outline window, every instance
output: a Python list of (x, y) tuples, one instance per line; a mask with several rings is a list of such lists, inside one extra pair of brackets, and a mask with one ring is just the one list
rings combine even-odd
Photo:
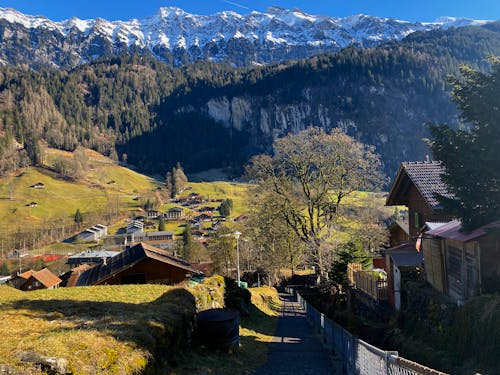
[(420, 227), (420, 214), (417, 212), (415, 212), (415, 218), (414, 216), (415, 223), (415, 227), (418, 228)]

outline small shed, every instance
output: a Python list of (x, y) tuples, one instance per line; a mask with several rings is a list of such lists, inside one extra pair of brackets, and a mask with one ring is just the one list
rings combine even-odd
[(389, 299), (389, 304), (398, 311), (401, 306), (401, 292), (402, 284), (406, 281), (416, 279), (423, 267), (423, 257), (422, 253), (417, 251), (413, 243), (407, 243), (385, 250), (386, 262), (386, 268), (388, 277)]
[(461, 221), (453, 220), (425, 233), (422, 242), (423, 251), (426, 268), (426, 276), (429, 283), (435, 288), (460, 304), (471, 297), (485, 293), (495, 293), (500, 292), (500, 221), (496, 221), (469, 232), (462, 232)]

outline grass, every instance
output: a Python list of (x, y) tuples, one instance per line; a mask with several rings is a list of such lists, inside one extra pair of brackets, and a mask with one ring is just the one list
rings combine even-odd
[[(131, 285), (70, 288), (24, 292), (5, 286), (0, 286), (0, 318), (2, 322), (2, 339), (0, 343), (0, 363), (21, 371), (34, 372), (32, 365), (19, 361), (22, 353), (36, 353), (44, 356), (66, 358), (69, 362), (69, 369), (74, 375), (91, 373), (108, 374), (133, 374), (143, 372), (158, 374), (202, 374), (207, 373), (222, 374), (249, 373), (265, 361), (268, 341), (272, 338), (276, 323), (276, 310), (279, 304), (276, 291), (271, 288), (261, 288), (251, 289), (253, 306), (251, 316), (241, 320), (241, 352), (231, 355), (211, 351), (200, 347), (191, 352), (185, 350), (185, 333), (189, 331), (195, 311), (213, 307), (219, 307), (223, 305), (224, 285), (223, 278), (215, 276), (193, 286)], [(173, 371), (163, 359), (180, 364)]]
[(278, 319), (279, 311), (281, 306), (277, 292), (274, 288), (266, 287), (250, 288), (252, 305), (250, 309), (250, 316), (242, 318), (240, 322), (240, 350), (232, 354), (222, 351), (217, 351), (203, 347), (197, 347), (192, 351), (185, 354), (179, 364), (172, 373), (172, 375), (196, 375), (215, 374), (219, 375), (252, 374), (255, 370), (266, 362), (269, 342), (273, 339)]
[[(12, 234), (19, 230), (23, 231), (47, 225), (47, 222), (60, 220), (71, 223), (75, 212), (78, 208), (84, 215), (95, 212), (103, 212), (116, 198), (122, 210), (137, 208), (139, 203), (131, 199), (138, 192), (153, 192), (158, 184), (150, 178), (115, 164), (100, 154), (88, 150), (90, 161), (90, 169), (85, 178), (79, 181), (70, 181), (59, 178), (57, 174), (45, 168), (32, 167), (20, 170), (9, 176), (0, 179), (0, 225), (4, 235)], [(57, 157), (65, 157), (69, 159), (72, 154), (64, 151), (49, 149), (47, 153), (47, 162), (48, 166)], [(46, 184), (44, 189), (36, 189), (29, 187), (38, 182)], [(37, 202), (37, 207), (27, 207), (29, 202)], [(113, 184), (107, 183), (114, 180)]]

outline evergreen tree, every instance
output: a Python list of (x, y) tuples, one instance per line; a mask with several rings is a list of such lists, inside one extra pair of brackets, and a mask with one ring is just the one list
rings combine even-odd
[(78, 227), (80, 227), (83, 222), (83, 216), (79, 209), (79, 208), (75, 211), (74, 220)]
[(462, 128), (455, 130), (443, 125), (430, 125), (431, 136), (430, 147), (435, 158), (442, 161), (444, 168), (443, 180), (455, 198), (438, 197), (446, 211), (459, 217), (462, 222), (464, 230), (472, 230), (500, 217), (500, 165), (498, 153), (500, 149), (500, 59), (492, 59), (492, 70), (490, 74), (480, 72), (467, 67), (461, 67), (461, 78), (451, 78), (450, 83), (453, 89), (452, 99), (457, 105), (460, 111), (463, 124)]
[(172, 174), (171, 172), (167, 172), (166, 174), (165, 181), (167, 193), (169, 197), (173, 197), (173, 183)]
[(158, 231), (165, 231), (166, 229), (165, 221), (162, 215), (159, 219)]
[(190, 259), (190, 256), (192, 251), (193, 245), (193, 241), (191, 228), (189, 224), (186, 224), (185, 228), (183, 232), (183, 238), (182, 255), (183, 259), (188, 260)]
[(4, 261), (3, 261), (0, 268), (0, 275), (7, 276), (11, 273), (10, 272), (7, 263)]
[(223, 201), (219, 207), (218, 210), (221, 216), (228, 217), (229, 217), (231, 212), (232, 206), (232, 201), (231, 199), (227, 199)]

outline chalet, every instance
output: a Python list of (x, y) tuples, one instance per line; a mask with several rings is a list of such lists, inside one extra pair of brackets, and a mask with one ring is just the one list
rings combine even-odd
[(38, 203), (34, 201), (31, 202), (26, 204), (27, 207), (37, 207)]
[(150, 219), (154, 219), (158, 218), (161, 214), (159, 211), (155, 210), (147, 210), (146, 213), (146, 218)]
[(128, 235), (138, 233), (143, 233), (144, 227), (144, 223), (140, 221), (136, 220), (132, 220), (134, 221), (129, 222), (126, 229), (126, 232)]
[(203, 213), (211, 213), (217, 210), (215, 209), (217, 208), (208, 206), (204, 206), (200, 208), (199, 207), (198, 212)]
[(45, 188), (45, 184), (42, 182), (38, 182), (34, 184), (29, 187), (37, 189), (41, 189)]
[(155, 242), (174, 241), (174, 233), (170, 231), (157, 231), (155, 232), (149, 232), (135, 233), (130, 236), (130, 242)]
[(67, 264), (71, 265), (92, 264), (97, 264), (104, 263), (110, 258), (118, 254), (120, 252), (103, 250), (101, 251), (97, 251), (87, 250), (89, 251), (84, 251), (73, 255), (68, 257)]
[(41, 289), (54, 289), (58, 287), (62, 280), (45, 267), (43, 270), (37, 271), (30, 270), (20, 274), (15, 277), (12, 281), (13, 286), (21, 290), (25, 291)]
[(178, 283), (186, 279), (186, 276), (198, 273), (198, 271), (188, 263), (181, 259), (170, 255), (166, 252), (162, 250), (143, 243), (138, 244), (129, 248), (108, 260), (107, 264), (100, 264), (82, 272), (76, 281), (75, 286), (101, 285), (108, 284), (114, 285), (119, 284), (139, 284), (152, 283), (171, 284)]
[(184, 216), (184, 211), (182, 208), (178, 207), (174, 207), (170, 209), (164, 214), (164, 216), (166, 220), (179, 220), (183, 218)]
[(12, 259), (13, 258), (17, 259), (19, 258), (23, 258), (29, 256), (29, 251), (25, 249), (15, 249), (7, 254), (7, 257)]
[(500, 293), (500, 221), (494, 222), (467, 233), (461, 231), (461, 222), (454, 220), (423, 233), (422, 248), (425, 263), (426, 279), (436, 289), (461, 304), (471, 297), (485, 293)]
[(441, 195), (450, 198), (454, 197), (448, 191), (441, 178), (443, 172), (443, 168), (440, 161), (433, 161), (429, 162), (405, 162), (401, 164), (388, 196), (386, 206), (402, 205), (407, 206), (409, 211), (408, 220), (409, 228), (408, 228), (410, 240), (415, 241), (425, 222), (447, 222), (453, 219), (452, 216), (444, 212), (436, 196)]
[(208, 213), (204, 213), (195, 217), (195, 220), (199, 222), (210, 221), (212, 220), (212, 214)]
[(409, 222), (404, 220), (397, 220), (392, 222), (388, 227), (390, 242), (390, 246), (393, 247), (404, 243), (408, 243), (410, 239), (409, 230)]
[(92, 266), (88, 264), (82, 264), (78, 266), (73, 268), (69, 271), (65, 272), (60, 278), (62, 279), (62, 283), (59, 285), (62, 287), (72, 287), (76, 286), (76, 283), (82, 273), (87, 270), (91, 268), (92, 268)]

